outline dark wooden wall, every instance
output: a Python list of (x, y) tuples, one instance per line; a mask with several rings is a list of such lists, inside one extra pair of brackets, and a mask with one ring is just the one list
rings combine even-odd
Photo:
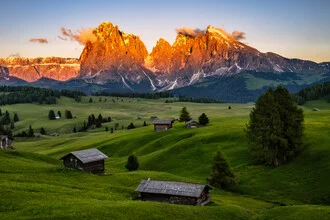
[(168, 195), (159, 194), (147, 193), (141, 193), (141, 200), (147, 201), (151, 201), (164, 202), (175, 204), (194, 205), (196, 205), (197, 201), (197, 198), (180, 196)]
[(64, 166), (68, 167), (77, 168), (83, 170), (87, 172), (96, 174), (100, 173), (104, 173), (105, 169), (104, 160), (87, 163), (83, 164), (82, 162), (72, 155), (69, 155), (63, 159), (63, 162)]

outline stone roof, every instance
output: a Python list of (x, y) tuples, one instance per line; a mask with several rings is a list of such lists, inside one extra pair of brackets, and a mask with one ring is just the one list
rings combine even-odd
[(190, 197), (194, 197), (198, 198), (201, 194), (205, 188), (212, 188), (207, 185), (191, 183), (181, 182), (168, 181), (152, 180), (148, 179), (148, 180), (145, 179), (141, 181), (139, 185), (136, 189), (136, 191), (144, 193), (163, 194), (168, 195), (185, 196)]
[(153, 121), (153, 124), (172, 124), (173, 122), (173, 120), (169, 119), (163, 119), (159, 120), (161, 119), (157, 119)]
[(70, 152), (70, 153), (66, 155), (59, 159), (63, 159), (68, 156), (71, 155), (75, 156), (78, 159), (83, 163), (87, 163), (97, 161), (103, 160), (108, 158), (108, 156), (107, 156), (100, 151), (96, 149), (88, 149), (90, 150), (85, 150)]

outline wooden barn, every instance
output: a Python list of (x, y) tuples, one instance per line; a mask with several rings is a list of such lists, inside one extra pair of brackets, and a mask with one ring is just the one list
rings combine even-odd
[(0, 148), (4, 149), (8, 148), (12, 148), (13, 138), (9, 136), (5, 135), (0, 135)]
[(198, 122), (194, 120), (191, 120), (186, 122), (186, 127), (189, 128), (196, 128), (200, 126), (199, 122)]
[(167, 119), (163, 119), (161, 120), (157, 119), (153, 121), (154, 126), (154, 130), (155, 132), (168, 130), (168, 129), (172, 128), (172, 126), (173, 120)]
[(63, 160), (63, 162), (64, 166), (76, 168), (87, 172), (96, 174), (100, 173), (104, 173), (105, 169), (104, 160), (108, 158), (107, 156), (100, 151), (96, 149), (88, 149), (90, 150), (75, 151), (68, 154), (59, 159)]
[(194, 205), (204, 205), (208, 203), (211, 199), (210, 192), (211, 186), (199, 184), (182, 182), (164, 181), (155, 180), (147, 179), (143, 179), (135, 191), (140, 192), (141, 200), (146, 201), (151, 201), (166, 202), (175, 204)]

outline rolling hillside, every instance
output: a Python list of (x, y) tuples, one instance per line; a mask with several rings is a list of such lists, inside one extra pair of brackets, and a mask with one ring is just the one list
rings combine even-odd
[[(0, 107), (3, 111), (18, 112), (21, 120), (15, 124), (15, 132), (26, 131), (30, 123), (36, 132), (43, 126), (48, 133), (59, 132), (57, 137), (43, 136), (39, 138), (17, 138), (14, 145), (17, 150), (0, 151), (0, 195), (0, 219), (32, 218), (37, 219), (61, 218), (72, 219), (80, 218), (117, 219), (248, 219), (330, 219), (330, 189), (329, 185), (330, 159), (329, 137), (330, 105), (324, 101), (309, 102), (304, 106), (305, 122), (305, 149), (294, 161), (276, 168), (270, 168), (254, 164), (247, 149), (247, 140), (243, 131), (253, 105), (246, 104), (220, 104), (166, 103), (162, 100), (152, 100), (106, 97), (107, 101), (98, 102), (98, 97), (93, 97), (93, 103), (88, 103), (89, 97), (83, 97), (82, 103), (77, 103), (68, 98), (61, 98), (56, 105), (20, 104)], [(212, 191), (212, 204), (204, 207), (196, 207), (132, 200), (136, 186), (144, 178), (175, 180), (204, 183), (210, 172), (210, 163), (217, 149), (222, 151), (237, 177), (238, 183), (237, 192), (231, 193), (216, 189)], [(91, 175), (62, 167), (59, 158), (70, 151), (97, 147), (111, 158), (106, 161), (106, 175)], [(175, 122), (173, 129), (165, 132), (154, 133), (152, 126), (141, 127), (144, 120), (151, 125), (150, 116), (156, 115), (160, 118), (178, 118), (180, 110), (184, 105), (195, 119), (204, 111), (212, 121), (208, 126), (196, 129), (186, 129), (182, 123)], [(72, 133), (73, 125), (80, 126), (90, 113), (113, 117), (113, 122), (103, 124), (103, 128), (93, 129), (85, 133)], [(49, 121), (47, 116), (49, 109), (64, 111), (68, 108), (78, 118)], [(128, 173), (124, 167), (128, 156), (132, 153), (136, 154), (140, 163), (140, 170)], [(115, 123), (119, 123), (119, 129), (112, 134), (104, 131), (104, 126), (113, 127)], [(131, 130), (121, 130), (122, 125), (127, 126), (132, 121), (138, 128)], [(313, 112), (312, 108), (320, 108), (319, 112)]]

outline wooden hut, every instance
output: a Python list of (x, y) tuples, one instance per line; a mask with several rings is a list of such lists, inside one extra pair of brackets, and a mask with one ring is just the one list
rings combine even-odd
[(105, 169), (104, 160), (108, 158), (107, 156), (100, 151), (96, 149), (88, 149), (90, 150), (75, 151), (68, 154), (59, 159), (63, 160), (63, 162), (64, 166), (76, 168), (90, 173), (104, 173)]
[(198, 122), (194, 120), (189, 120), (191, 121), (186, 122), (186, 127), (189, 128), (196, 128), (200, 126), (199, 122)]
[(12, 148), (12, 143), (14, 139), (12, 137), (5, 135), (0, 135), (0, 148), (4, 149), (8, 148)]
[(192, 205), (204, 205), (208, 203), (211, 199), (210, 192), (211, 187), (207, 185), (183, 182), (163, 181), (147, 179), (143, 179), (135, 191), (140, 192), (141, 200), (146, 201), (152, 201), (165, 202), (177, 204)]
[(157, 119), (153, 121), (154, 126), (154, 130), (155, 132), (167, 130), (171, 128), (172, 128), (172, 126), (173, 120), (167, 119), (159, 120)]

